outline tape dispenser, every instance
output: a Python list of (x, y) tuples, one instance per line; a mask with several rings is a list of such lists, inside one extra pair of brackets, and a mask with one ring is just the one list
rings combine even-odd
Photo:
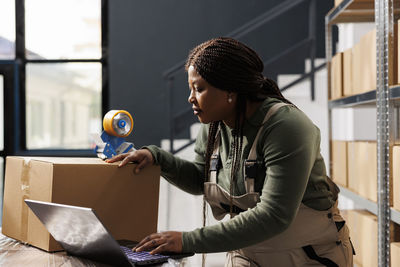
[(132, 131), (134, 123), (132, 117), (128, 111), (122, 110), (109, 110), (105, 115), (103, 119), (103, 126), (104, 130), (100, 136), (98, 134), (93, 136), (94, 141), (96, 145), (95, 150), (99, 158), (104, 159), (110, 158), (116, 155), (129, 152), (135, 150), (133, 144), (134, 143), (125, 142), (125, 137), (127, 137)]

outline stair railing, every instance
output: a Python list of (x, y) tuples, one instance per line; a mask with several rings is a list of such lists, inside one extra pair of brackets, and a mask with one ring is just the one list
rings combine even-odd
[[(315, 96), (315, 73), (325, 66), (325, 62), (315, 67), (316, 49), (316, 0), (286, 0), (269, 10), (234, 30), (223, 36), (231, 37), (237, 39), (243, 37), (302, 3), (308, 1), (309, 5), (308, 37), (297, 43), (271, 59), (263, 63), (266, 70), (269, 65), (272, 65), (291, 53), (294, 53), (300, 49), (307, 47), (309, 48), (310, 64), (310, 72), (304, 74), (299, 78), (287, 85), (281, 88), (281, 91), (287, 90), (306, 79), (310, 79), (311, 85), (311, 98), (314, 102)], [(173, 115), (173, 100), (174, 80), (177, 75), (183, 72), (186, 61), (183, 60), (163, 72), (163, 76), (166, 81), (166, 86), (168, 91), (167, 96), (167, 108), (169, 123), (169, 151), (174, 154), (178, 153), (195, 142), (195, 139), (191, 139), (185, 144), (176, 149), (174, 147), (174, 142), (175, 136), (187, 128), (188, 124), (193, 121), (194, 118), (191, 106)]]

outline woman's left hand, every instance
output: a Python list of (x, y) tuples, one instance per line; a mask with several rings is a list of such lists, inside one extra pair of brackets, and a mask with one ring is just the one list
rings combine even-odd
[(147, 251), (151, 250), (149, 254), (154, 254), (158, 253), (167, 252), (182, 253), (182, 232), (170, 231), (165, 231), (167, 232), (155, 233), (150, 235), (145, 238), (137, 244), (133, 251)]

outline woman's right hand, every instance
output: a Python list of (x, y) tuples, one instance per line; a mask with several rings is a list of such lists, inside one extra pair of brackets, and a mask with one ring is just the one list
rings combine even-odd
[(147, 149), (140, 149), (132, 152), (125, 153), (118, 155), (106, 160), (107, 163), (111, 163), (119, 161), (121, 161), (118, 167), (122, 167), (130, 162), (134, 162), (138, 164), (137, 165), (135, 169), (135, 173), (139, 173), (141, 169), (145, 168), (146, 166), (154, 164), (154, 159), (152, 153)]

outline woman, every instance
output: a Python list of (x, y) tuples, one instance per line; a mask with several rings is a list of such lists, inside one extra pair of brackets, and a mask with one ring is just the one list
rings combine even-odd
[(348, 229), (337, 208), (337, 188), (326, 175), (325, 165), (320, 153), (320, 130), (296, 107), (283, 97), (275, 82), (263, 76), (263, 62), (252, 49), (231, 38), (216, 38), (203, 43), (192, 50), (188, 57), (186, 67), (190, 92), (188, 101), (192, 105), (194, 113), (203, 124), (196, 141), (195, 148), (196, 157), (193, 163), (176, 157), (155, 146), (149, 146), (134, 152), (113, 157), (109, 162), (121, 161), (120, 167), (132, 161), (138, 162), (137, 171), (152, 163), (161, 165), (162, 175), (171, 183), (192, 194), (204, 194), (205, 201), (209, 203), (215, 219), (222, 219), (227, 213), (231, 216), (230, 220), (188, 232), (166, 232), (152, 234), (140, 242), (136, 250), (149, 250), (153, 253), (170, 252), (187, 252), (206, 253), (228, 251), (226, 266), (352, 266), (352, 250)]

